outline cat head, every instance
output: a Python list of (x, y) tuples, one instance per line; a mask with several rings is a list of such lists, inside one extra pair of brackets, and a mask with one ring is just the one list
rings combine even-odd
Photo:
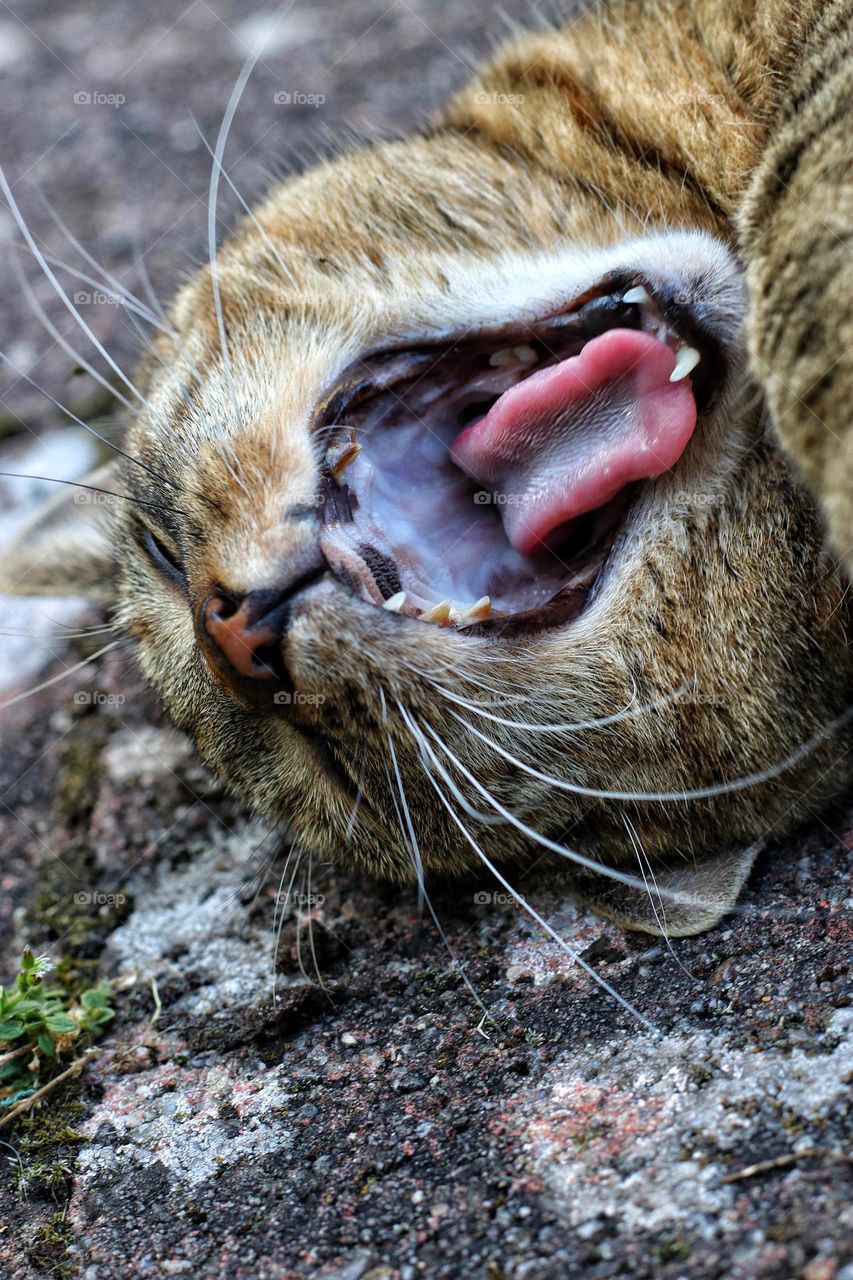
[[(111, 599), (117, 624), (136, 640), (142, 669), (208, 762), (260, 812), (289, 823), (304, 849), (389, 877), (562, 857), (577, 874), (577, 892), (610, 915), (643, 928), (686, 933), (711, 923), (736, 896), (761, 838), (835, 791), (846, 774), (825, 740), (779, 776), (773, 768), (821, 731), (842, 704), (849, 680), (845, 606), (812, 507), (763, 429), (762, 406), (744, 357), (744, 287), (724, 219), (660, 172), (650, 215), (630, 215), (599, 189), (456, 129), (347, 155), (275, 190), (177, 298), (141, 374), (141, 400), (120, 456), (94, 482), (131, 499), (96, 505), (60, 498), (24, 532), (3, 563), (4, 585), (22, 591), (85, 590)], [(633, 887), (649, 875), (667, 895), (664, 924)], [(731, 789), (729, 783), (765, 772), (769, 780)]]

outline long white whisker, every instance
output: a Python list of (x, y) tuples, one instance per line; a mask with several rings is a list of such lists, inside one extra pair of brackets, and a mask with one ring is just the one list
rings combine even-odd
[(411, 814), (403, 785), (396, 753), (391, 735), (386, 738), (392, 762), (404, 818), (409, 837), (410, 848), (418, 886), (418, 912), (422, 913), (425, 896), (424, 870), (419, 845), (415, 832)]
[(84, 357), (80, 355), (53, 323), (43, 309), (27, 279), (16, 253), (12, 258), (13, 268), (16, 272), (20, 286), (33, 312), (51, 338), (79, 367), (83, 369), (106, 391), (132, 413), (136, 412), (135, 406), (115, 385), (110, 382)]
[(244, 63), (230, 96), (220, 127), (214, 151), (209, 187), (207, 228), (208, 234), (208, 252), (214, 303), (222, 357), (236, 414), (238, 404), (225, 328), (218, 268), (216, 234), (217, 202), (220, 178), (223, 172), (223, 157), (231, 126), (242, 95), (255, 66), (281, 22), (293, 6), (296, 0), (292, 0), (280, 14), (273, 27), (256, 50), (251, 53)]
[(172, 482), (145, 463), (130, 454), (101, 434), (70, 410), (26, 373), (18, 369), (4, 352), (0, 352), (0, 359), (12, 369), (16, 374), (30, 385), (70, 419), (102, 443), (124, 458), (138, 466), (163, 483), (171, 484)]
[(144, 289), (152, 311), (168, 329), (174, 337), (178, 336), (177, 332), (171, 324), (165, 309), (152, 284), (145, 259), (145, 252), (142, 246), (137, 232), (135, 231), (133, 236), (134, 246), (136, 254), (134, 265), (139, 267)]
[[(276, 997), (277, 961), (280, 941), (285, 919), (284, 902), (290, 903), (293, 883), (301, 861), (302, 853), (296, 846), (292, 845), (285, 860), (276, 896), (273, 919), (272, 977), (273, 1001)], [(289, 864), (295, 856), (294, 868), (283, 903), (282, 888)]]
[(364, 795), (364, 784), (366, 775), (368, 751), (368, 745), (366, 737), (363, 746), (362, 756), (355, 800), (348, 820), (345, 835), (347, 843), (351, 842), (358, 814)]
[[(108, 284), (110, 288), (104, 289), (104, 293), (111, 293), (124, 299), (131, 309), (135, 310), (152, 324), (168, 333), (175, 333), (161, 324), (156, 315), (147, 308), (140, 298), (136, 295), (113, 274), (97, 261), (70, 229), (39, 187), (35, 187), (37, 192), (55, 225), (79, 254)], [(51, 255), (46, 253), (45, 258), (99, 289), (103, 288), (103, 283), (83, 274), (66, 264), (52, 259)]]
[(3, 192), (13, 216), (24, 238), (42, 270), (62, 302), (91, 343), (136, 399), (151, 412), (155, 413), (153, 407), (120, 368), (83, 318), (62, 287), (40, 249), (22, 215), (4, 171), (0, 164), (0, 188)]
[[(459, 760), (428, 723), (424, 722), (423, 727), (460, 772), (502, 818), (533, 842), (580, 866), (633, 888), (643, 890), (646, 886), (636, 877), (599, 862), (552, 840), (519, 819), (496, 800), (487, 789)], [(658, 893), (672, 901), (686, 905), (727, 908), (727, 903), (704, 899), (698, 899), (693, 895), (675, 890), (660, 888)], [(430, 750), (430, 758), (458, 800), (464, 802), (464, 798), (453, 780)], [(400, 707), (401, 713), (411, 729), (412, 724), (404, 709)]]
[[(252, 207), (245, 199), (228, 172), (223, 166), (221, 170), (221, 175), (224, 179), (235, 196), (244, 212), (259, 232), (284, 272), (290, 284), (295, 284), (295, 279), (290, 268), (285, 262), (279, 249), (270, 238), (267, 232), (258, 219)], [(215, 153), (194, 117), (191, 117), (201, 140), (211, 157), (215, 159)]]
[(128, 311), (137, 315), (149, 324), (165, 333), (170, 333), (149, 310), (145, 305), (140, 303), (124, 292), (120, 292), (118, 287), (104, 280), (99, 280), (76, 268), (48, 250), (43, 250), (45, 260), (53, 266), (64, 271), (76, 280), (90, 285), (105, 297), (109, 297)]
[(666, 911), (662, 895), (656, 879), (651, 861), (629, 816), (623, 812), (622, 819), (635, 852), (643, 881), (647, 888), (650, 904), (660, 933), (673, 960), (692, 981), (696, 981), (695, 976), (689, 971), (675, 951), (667, 930)]
[[(307, 893), (306, 898), (309, 910), (307, 916), (308, 922), (309, 944), (317, 980), (320, 987), (328, 997), (328, 991), (323, 979), (320, 969), (315, 946), (313, 930), (313, 917), (312, 878), (313, 858), (309, 853), (307, 873)], [(297, 944), (299, 940), (299, 935), (297, 931)]]
[(657, 1037), (661, 1034), (656, 1026), (617, 991), (571, 947), (511, 884), (491, 861), (465, 826), (433, 778), (431, 773), (422, 758), (423, 770), (455, 825), (489, 871), (515, 900), (580, 968), (614, 1000), (651, 1033)]
[(476, 737), (517, 768), (558, 790), (591, 798), (630, 802), (670, 803), (694, 801), (742, 791), (764, 783), (780, 775), (800, 762), (853, 718), (853, 706), (831, 721), (816, 734), (776, 764), (726, 783), (715, 784), (699, 788), (655, 792), (627, 791), (592, 788), (555, 778), (519, 760), (490, 738), (454, 712), (449, 713)]
[[(422, 857), (412, 821), (411, 814), (391, 738), (389, 734), (387, 741), (392, 755), (400, 801), (398, 806), (391, 783), (390, 773), (386, 770), (392, 802), (396, 812), (401, 832), (405, 841), (408, 827), (408, 843), (418, 883), (418, 907), (420, 912), (425, 902), (439, 935), (464, 983), (475, 1002), (492, 1022), (496, 1021), (488, 1010), (459, 962), (425, 887)], [(400, 804), (406, 816), (406, 828), (404, 828)]]
[(66, 669), (36, 686), (7, 700), (0, 704), (0, 710), (4, 710), (11, 706), (52, 686), (69, 677), (98, 658), (114, 649), (123, 643), (122, 638), (112, 642), (71, 667)]
[(445, 689), (439, 690), (448, 700), (458, 705), (465, 706), (481, 717), (503, 726), (525, 731), (546, 734), (564, 734), (585, 732), (602, 728), (649, 713), (664, 705), (684, 697), (684, 690), (680, 689), (644, 704), (636, 705), (637, 685), (628, 704), (617, 712), (580, 721), (547, 724), (519, 721), (493, 714)]

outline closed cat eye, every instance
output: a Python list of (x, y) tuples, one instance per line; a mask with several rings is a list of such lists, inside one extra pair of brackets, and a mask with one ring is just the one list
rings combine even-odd
[(187, 586), (185, 573), (178, 557), (168, 546), (149, 529), (145, 527), (141, 537), (142, 544), (152, 562), (165, 578), (185, 591)]

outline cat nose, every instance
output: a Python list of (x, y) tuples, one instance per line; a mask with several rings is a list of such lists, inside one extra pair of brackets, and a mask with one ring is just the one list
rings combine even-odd
[(237, 593), (219, 587), (205, 597), (198, 609), (197, 628), (206, 649), (224, 676), (235, 675), (242, 681), (288, 683), (288, 677), (281, 651), (281, 646), (295, 599), (304, 590), (325, 573), (327, 565), (313, 567), (281, 587)]

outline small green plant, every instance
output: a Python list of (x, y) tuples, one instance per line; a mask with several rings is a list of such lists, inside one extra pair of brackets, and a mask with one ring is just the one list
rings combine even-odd
[(81, 1035), (98, 1036), (114, 1015), (110, 1004), (111, 992), (108, 983), (86, 990), (77, 997), (70, 996), (62, 986), (47, 986), (44, 980), (52, 965), (46, 957), (37, 957), (26, 947), (21, 958), (19, 974), (9, 988), (0, 987), (0, 1124), (5, 1108), (14, 1108), (44, 1088)]

